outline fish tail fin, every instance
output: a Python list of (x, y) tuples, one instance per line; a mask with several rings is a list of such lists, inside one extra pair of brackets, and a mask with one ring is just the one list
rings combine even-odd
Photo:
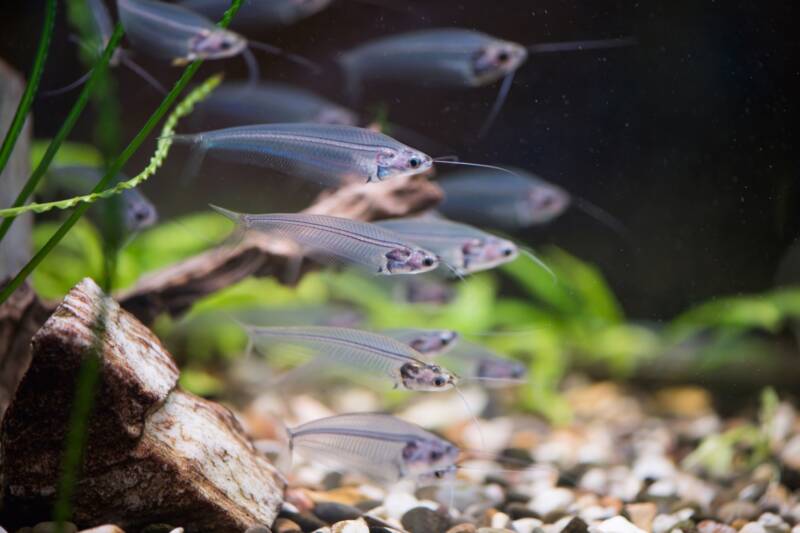
[(179, 180), (181, 184), (188, 185), (194, 178), (198, 174), (206, 155), (207, 149), (202, 139), (199, 135), (183, 134), (177, 134), (170, 137), (174, 142), (187, 143), (191, 145), (189, 157), (181, 173)]
[(234, 230), (229, 237), (225, 241), (228, 245), (233, 246), (240, 244), (243, 240), (246, 232), (249, 226), (248, 220), (246, 215), (211, 204), (208, 204), (212, 209), (223, 216), (234, 222), (235, 226)]

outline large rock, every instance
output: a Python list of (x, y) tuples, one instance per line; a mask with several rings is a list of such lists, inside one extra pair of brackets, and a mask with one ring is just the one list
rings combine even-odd
[[(132, 530), (154, 523), (167, 523), (182, 526), (188, 531), (242, 531), (253, 525), (271, 525), (281, 504), (284, 483), (277, 472), (255, 449), (229, 410), (176, 388), (178, 371), (170, 355), (150, 331), (87, 279), (76, 286), (34, 337), (32, 362), (7, 412), (0, 429), (3, 463), (4, 514), (0, 522), (16, 525), (29, 524), (49, 516), (54, 499), (76, 378), (83, 362), (98, 353), (100, 371), (94, 411), (90, 417), (83, 473), (76, 487), (73, 520), (83, 528), (110, 522)], [(103, 329), (96, 328), (104, 306), (106, 321)], [(102, 331), (98, 341), (95, 331)]]

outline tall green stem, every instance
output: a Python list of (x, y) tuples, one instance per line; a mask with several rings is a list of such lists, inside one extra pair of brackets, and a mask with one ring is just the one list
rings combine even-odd
[[(94, 88), (106, 68), (113, 53), (119, 44), (124, 34), (122, 26), (118, 24), (103, 53), (95, 66), (89, 79), (85, 85), (63, 124), (50, 143), (41, 160), (16, 198), (13, 207), (17, 207), (23, 205), (35, 190), (39, 182), (46, 172), (64, 140), (68, 137), (87, 104)], [(11, 217), (3, 220), (0, 224), (0, 242), (4, 238), (15, 218)]]
[(9, 159), (18, 138), (21, 132), (37, 91), (46, 60), (53, 32), (57, 8), (57, 0), (47, 0), (45, 7), (45, 17), (42, 31), (33, 66), (25, 90), (19, 103), (10, 127), (0, 149), (0, 175), (4, 169)]

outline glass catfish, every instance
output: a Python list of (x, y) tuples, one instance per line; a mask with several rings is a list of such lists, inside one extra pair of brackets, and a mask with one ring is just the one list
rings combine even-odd
[(339, 125), (299, 123), (242, 126), (186, 135), (176, 135), (172, 137), (177, 142), (191, 143), (192, 155), (184, 175), (191, 176), (195, 175), (207, 153), (223, 160), (248, 163), (282, 173), (336, 186), (353, 181), (374, 182), (420, 173), (431, 168), (433, 161), (431, 157), (384, 134), (363, 128)]
[[(231, 24), (237, 28), (250, 28), (257, 29), (265, 27), (275, 27), (288, 26), (319, 12), (327, 7), (333, 0), (245, 0)], [(214, 19), (219, 19), (230, 5), (230, 0), (181, 0), (180, 4)]]
[(406, 344), (390, 337), (376, 333), (355, 329), (319, 326), (273, 327), (254, 326), (242, 324), (253, 346), (261, 352), (278, 347), (284, 352), (300, 348), (302, 353), (311, 355), (315, 361), (324, 365), (341, 365), (391, 380), (395, 387), (415, 391), (445, 391), (456, 385), (457, 377), (438, 365), (421, 361), (421, 354)]
[(286, 430), (288, 445), (278, 461), (283, 468), (290, 465), (292, 452), (297, 451), (308, 459), (331, 467), (357, 471), (366, 476), (384, 482), (395, 482), (402, 479), (411, 479), (422, 483), (443, 477), (443, 473), (454, 469), (461, 450), (455, 445), (413, 424), (387, 414), (371, 413), (333, 415)]
[(418, 352), (423, 355), (436, 355), (445, 352), (454, 346), (459, 340), (459, 335), (456, 331), (443, 329), (398, 328), (398, 329), (383, 330), (382, 333), (397, 340), (406, 344)]
[(460, 276), (493, 268), (516, 259), (519, 252), (517, 246), (512, 242), (493, 235), (468, 225), (450, 221), (438, 216), (427, 215), (422, 216), (391, 219), (378, 222), (381, 227), (392, 231), (435, 252), (444, 263), (453, 269), (456, 274)]
[(255, 230), (296, 243), (306, 254), (321, 260), (331, 260), (361, 267), (371, 272), (384, 275), (407, 274), (418, 274), (435, 269), (440, 264), (436, 254), (407, 241), (398, 235), (373, 224), (333, 216), (305, 214), (241, 214), (211, 205), (215, 210), (232, 220), (243, 230)]
[(356, 113), (306, 89), (278, 82), (225, 82), (211, 93), (208, 98), (198, 104), (197, 109), (203, 117), (212, 120), (215, 125), (227, 127), (258, 124), (307, 122), (311, 123), (355, 126), (359, 121)]

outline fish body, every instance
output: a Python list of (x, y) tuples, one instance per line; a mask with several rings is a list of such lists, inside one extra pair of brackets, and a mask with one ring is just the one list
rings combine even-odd
[(417, 216), (380, 221), (377, 224), (421, 245), (437, 254), (443, 262), (455, 269), (457, 274), (463, 275), (493, 268), (507, 262), (514, 260), (518, 255), (518, 249), (514, 243), (468, 225), (455, 222), (436, 216)]
[(277, 82), (226, 82), (212, 92), (210, 96), (198, 105), (198, 110), (227, 126), (237, 126), (249, 124), (292, 123), (299, 122), (355, 126), (358, 120), (356, 113), (305, 89)]
[(407, 328), (403, 329), (396, 329), (384, 330), (382, 333), (397, 340), (406, 344), (421, 354), (429, 356), (439, 354), (449, 349), (457, 343), (459, 339), (458, 333), (452, 330)]
[(518, 361), (504, 357), (482, 345), (462, 340), (441, 357), (450, 366), (458, 370), (465, 379), (480, 382), (483, 387), (499, 387), (517, 383), (524, 383), (527, 379), (528, 375), (526, 366)]
[[(252, 28), (275, 27), (288, 26), (319, 12), (329, 6), (332, 0), (244, 0), (240, 9), (232, 23), (235, 28)], [(199, 12), (215, 20), (219, 19), (230, 4), (230, 0), (181, 0), (180, 4), (191, 10)]]
[(297, 451), (313, 460), (343, 468), (356, 470), (363, 474), (383, 481), (392, 482), (406, 478), (427, 480), (432, 477), (441, 477), (435, 473), (453, 467), (460, 451), (455, 445), (415, 425), (386, 414), (360, 413), (339, 415), (316, 420), (288, 430), (291, 449)]
[(519, 169), (514, 169), (515, 174), (488, 169), (470, 170), (450, 175), (438, 182), (445, 193), (445, 198), (438, 209), (449, 218), (467, 223), (507, 230), (516, 230), (551, 221), (565, 211), (570, 203), (570, 195), (559, 187), (543, 180), (535, 175)]
[(181, 64), (198, 59), (220, 59), (234, 56), (242, 52), (247, 46), (247, 40), (235, 33), (218, 27), (209, 19), (180, 5), (166, 3), (155, 0), (117, 0), (119, 16), (128, 37), (136, 49), (156, 58), (169, 60), (176, 64)]
[(317, 326), (287, 327), (262, 327), (245, 325), (245, 329), (255, 347), (262, 349), (272, 346), (295, 346), (311, 351), (313, 355), (326, 362), (340, 364), (392, 380), (396, 387), (420, 391), (440, 391), (450, 389), (455, 383), (455, 377), (437, 365), (427, 363), (421, 360), (421, 355), (406, 344), (384, 335), (355, 329)]
[(196, 170), (206, 153), (225, 160), (247, 163), (270, 169), (284, 174), (336, 185), (355, 180), (363, 182), (375, 182), (424, 172), (432, 166), (431, 157), (379, 132), (357, 127), (338, 125), (300, 123), (243, 126), (216, 130), (190, 135), (172, 136), (177, 141), (191, 143), (194, 154), (192, 174)]
[(478, 31), (454, 28), (444, 28), (410, 32), (387, 37), (372, 41), (344, 53), (339, 60), (351, 87), (355, 91), (362, 82), (375, 80), (390, 81), (448, 88), (467, 88), (487, 85), (504, 77), (518, 68), (527, 59), (527, 52), (524, 46), (497, 38)]
[(435, 269), (438, 265), (438, 259), (435, 254), (406, 241), (394, 233), (373, 224), (332, 216), (306, 214), (243, 214), (212, 206), (216, 210), (244, 228), (268, 233), (273, 236), (294, 242), (310, 255), (360, 266), (368, 270), (382, 275), (403, 274), (417, 274)]

